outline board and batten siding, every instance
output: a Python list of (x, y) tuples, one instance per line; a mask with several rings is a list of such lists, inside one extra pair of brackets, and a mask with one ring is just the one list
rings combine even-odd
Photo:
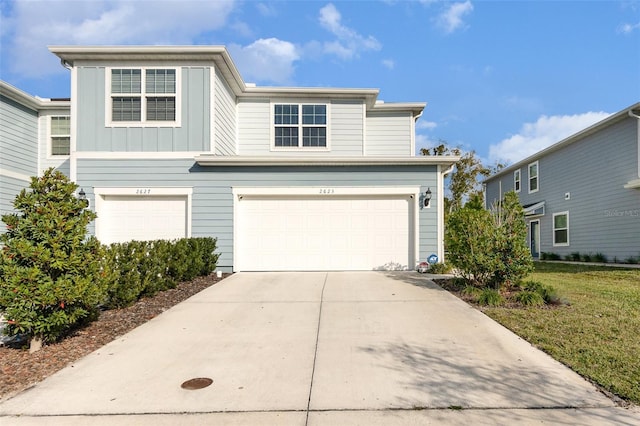
[[(545, 215), (534, 219), (540, 219), (540, 252), (551, 252), (564, 256), (574, 252), (585, 254), (603, 253), (611, 262), (615, 259), (619, 261), (640, 255), (640, 190), (623, 188), (626, 183), (636, 178), (638, 167), (637, 119), (629, 117), (622, 120), (537, 159), (539, 163), (539, 192), (528, 194), (528, 162), (522, 165), (522, 191), (518, 194), (523, 205), (545, 201)], [(553, 214), (562, 212), (569, 212), (569, 246), (553, 246)], [(503, 193), (513, 188), (513, 173), (506, 174), (487, 183), (487, 204), (498, 197), (498, 182), (502, 181)]]
[[(193, 188), (191, 234), (195, 237), (213, 237), (218, 238), (219, 266), (230, 271), (233, 264), (233, 204), (232, 187), (256, 187), (309, 186), (319, 187), (358, 186), (421, 186), (423, 192), (428, 187), (437, 188), (437, 166), (396, 166), (294, 167), (202, 167), (189, 160), (112, 160), (80, 159), (78, 163), (78, 182), (87, 193), (91, 206), (95, 206), (93, 187), (189, 187)], [(418, 259), (425, 260), (430, 254), (437, 253), (437, 194), (433, 195), (431, 208), (419, 209)], [(93, 223), (89, 230), (94, 233), (95, 229)]]
[(366, 155), (371, 156), (412, 156), (412, 125), (413, 116), (408, 112), (379, 112), (371, 111), (367, 113), (366, 122)]
[(36, 175), (38, 170), (38, 112), (24, 106), (0, 94), (0, 170), (31, 176)]
[(145, 127), (133, 125), (126, 127), (106, 127), (107, 94), (105, 66), (78, 66), (77, 71), (77, 135), (76, 150), (80, 152), (183, 152), (188, 151), (201, 152), (210, 150), (211, 125), (212, 115), (210, 109), (211, 84), (209, 67), (181, 67), (181, 127)]
[(215, 116), (214, 151), (216, 155), (230, 156), (236, 154), (236, 127), (237, 117), (235, 96), (222, 76), (216, 72), (215, 81), (215, 93), (214, 102)]
[[(326, 156), (363, 156), (364, 118), (363, 106), (362, 101), (334, 100), (329, 103), (328, 110), (328, 130), (330, 151), (323, 151), (305, 150), (304, 148), (289, 150), (272, 150), (271, 134), (273, 125), (271, 111), (271, 101), (262, 99), (240, 99), (238, 103), (238, 149), (240, 155), (298, 156), (303, 155)], [(308, 99), (294, 100), (300, 103), (318, 103), (318, 101)], [(289, 103), (293, 100), (273, 100), (274, 103)]]

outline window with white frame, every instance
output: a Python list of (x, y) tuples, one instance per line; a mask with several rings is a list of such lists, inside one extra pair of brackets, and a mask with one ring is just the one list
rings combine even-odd
[(323, 104), (274, 104), (274, 146), (277, 148), (327, 148), (327, 105)]
[(110, 102), (111, 122), (115, 124), (120, 123), (147, 123), (170, 122), (175, 123), (177, 119), (178, 87), (177, 70), (171, 68), (167, 69), (161, 68), (115, 68), (110, 70)]
[(569, 246), (569, 212), (562, 212), (560, 213), (555, 213), (553, 216), (553, 246)]
[(516, 192), (520, 192), (521, 190), (521, 170), (519, 169), (514, 171), (514, 191)]
[(531, 193), (539, 191), (539, 166), (537, 161), (528, 165), (528, 173), (529, 185), (528, 192)]
[(70, 116), (52, 116), (50, 119), (50, 152), (52, 156), (66, 156), (70, 154)]

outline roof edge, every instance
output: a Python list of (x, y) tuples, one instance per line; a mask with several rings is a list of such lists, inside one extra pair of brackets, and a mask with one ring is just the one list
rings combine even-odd
[(361, 166), (384, 165), (442, 165), (449, 166), (454, 164), (461, 158), (458, 156), (432, 156), (410, 157), (313, 157), (306, 156), (302, 157), (241, 156), (219, 156), (212, 154), (202, 154), (195, 157), (195, 161), (202, 166), (320, 166)]

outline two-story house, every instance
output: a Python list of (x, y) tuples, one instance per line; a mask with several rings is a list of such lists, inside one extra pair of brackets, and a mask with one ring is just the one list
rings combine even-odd
[[(70, 99), (44, 99), (32, 96), (0, 80), (0, 215), (12, 212), (14, 198), (22, 189), (30, 186), (31, 176), (37, 176), (39, 172), (49, 167), (56, 167), (68, 175), (69, 167), (70, 127)], [(0, 232), (5, 230), (1, 227)]]
[(508, 191), (515, 190), (525, 211), (528, 228), (528, 241), (534, 258), (539, 258), (542, 252), (553, 253), (564, 257), (572, 253), (589, 254), (603, 254), (610, 261), (622, 261), (640, 256), (640, 102), (629, 107), (537, 153), (502, 170), (485, 181), (487, 207), (500, 198)]
[(150, 47), (100, 47), (58, 46), (49, 48), (71, 72), (68, 176), (78, 183), (98, 216), (89, 229), (104, 243), (195, 236), (217, 237), (220, 255), (219, 268), (225, 271), (410, 269), (433, 253), (443, 259), (443, 178), (459, 158), (415, 156), (415, 122), (422, 114), (425, 103), (382, 103), (375, 89), (260, 87), (244, 82), (224, 46)]

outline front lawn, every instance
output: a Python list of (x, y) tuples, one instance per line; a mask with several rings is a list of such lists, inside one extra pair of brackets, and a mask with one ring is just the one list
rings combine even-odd
[(636, 404), (640, 404), (640, 269), (623, 269), (612, 267), (538, 262), (534, 272), (528, 278), (554, 287), (562, 298), (568, 300), (569, 306), (545, 308), (527, 308), (483, 307), (483, 312), (555, 358), (614, 394)]

